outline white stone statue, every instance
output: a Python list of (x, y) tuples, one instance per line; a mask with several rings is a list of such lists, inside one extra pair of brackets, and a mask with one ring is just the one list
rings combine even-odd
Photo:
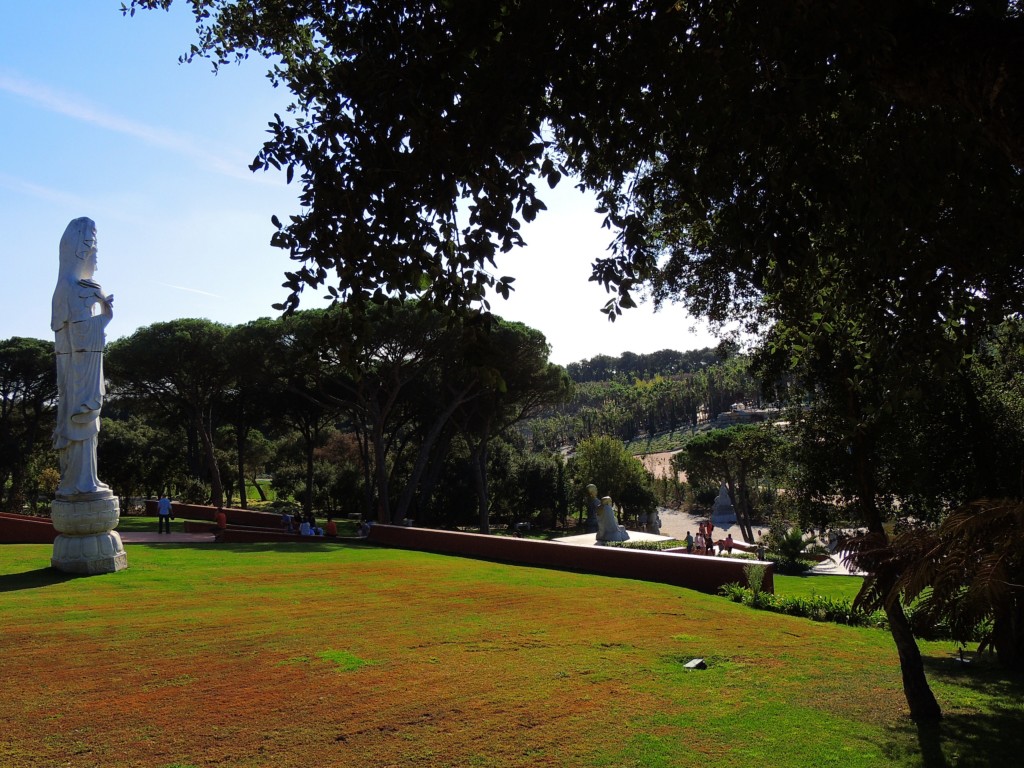
[(83, 217), (71, 221), (60, 241), (58, 278), (52, 301), (51, 328), (54, 332), (58, 391), (57, 420), (53, 435), (53, 447), (58, 451), (61, 477), (55, 500), (51, 503), (51, 521), (60, 535), (55, 539), (51, 565), (62, 571), (87, 574), (115, 572), (127, 567), (127, 559), (119, 535), (115, 530), (119, 517), (119, 501), (97, 476), (97, 442), (100, 429), (100, 413), (104, 396), (103, 354), (106, 327), (112, 317), (112, 298), (92, 279), (96, 269), (97, 242), (96, 225), (91, 219)]
[(97, 238), (95, 222), (87, 218), (78, 218), (69, 224), (61, 240), (59, 275), (52, 302), (51, 328), (54, 332), (59, 403), (53, 445), (60, 457), (61, 480), (57, 493), (58, 498), (82, 494), (109, 493), (109, 487), (98, 479), (96, 456), (97, 435), (100, 429), (100, 412), (104, 395), (103, 354), (106, 327), (112, 317), (112, 296), (107, 296), (93, 278), (97, 264)]
[(660, 530), (662, 523), (659, 512), (658, 512), (657, 508), (648, 515), (645, 531), (651, 534), (660, 535)]
[(598, 497), (598, 490), (596, 484), (587, 484), (586, 489), (588, 495), (587, 500), (587, 515), (585, 525), (585, 529), (588, 533), (598, 531), (598, 516), (601, 503)]
[(618, 524), (613, 508), (611, 497), (606, 496), (601, 499), (601, 507), (598, 513), (598, 531), (596, 540), (600, 542), (617, 542), (629, 540), (629, 535), (625, 528)]

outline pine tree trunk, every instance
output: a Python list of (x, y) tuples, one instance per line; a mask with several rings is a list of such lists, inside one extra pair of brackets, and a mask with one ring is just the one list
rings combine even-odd
[(305, 470), (305, 481), (306, 485), (305, 492), (303, 496), (303, 510), (305, 515), (312, 515), (313, 505), (314, 475), (314, 459), (315, 447), (312, 439), (307, 443), (305, 461), (306, 465)]
[(215, 453), (209, 414), (205, 412), (199, 412), (197, 428), (209, 473), (211, 489), (211, 504), (219, 509), (223, 507), (224, 501), (223, 486)]
[(247, 510), (247, 493), (245, 469), (246, 438), (243, 432), (243, 427), (239, 426), (236, 430), (237, 468), (237, 477), (240, 489), (240, 507)]
[(254, 475), (251, 482), (258, 494), (260, 501), (263, 502), (267, 501), (266, 493), (258, 481), (257, 477)]
[(1009, 669), (1018, 670), (1024, 670), (1024, 601), (1012, 598), (1011, 607), (1007, 610), (996, 615), (993, 623), (992, 644), (1000, 665)]
[[(941, 717), (941, 709), (928, 684), (921, 655), (908, 620), (898, 599), (886, 600), (884, 608), (900, 661), (903, 688), (912, 718), (919, 722), (938, 721)], [(851, 444), (851, 454), (859, 492), (858, 506), (869, 531), (880, 536), (887, 541), (880, 510), (877, 505), (875, 476), (870, 460), (871, 452), (868, 438), (862, 431), (853, 433)], [(886, 597), (893, 590), (896, 576), (892, 574), (887, 576), (879, 575), (879, 586)], [(859, 409), (851, 408), (851, 412), (859, 414)]]
[(941, 709), (930, 688), (926, 678), (921, 654), (902, 606), (898, 601), (894, 601), (891, 606), (887, 605), (885, 610), (891, 633), (899, 655), (904, 693), (913, 719), (919, 722), (938, 721), (941, 717)]
[(479, 516), (480, 533), (489, 535), (489, 497), (486, 471), (487, 455), (487, 445), (485, 439), (472, 457), (474, 480), (477, 492)]

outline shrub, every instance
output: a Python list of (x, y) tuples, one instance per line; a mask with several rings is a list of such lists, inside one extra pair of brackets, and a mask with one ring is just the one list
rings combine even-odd
[[(800, 597), (794, 596), (781, 596), (759, 590), (755, 591), (734, 583), (724, 585), (718, 590), (721, 594), (734, 602), (738, 602), (751, 607), (798, 617), (808, 618), (817, 621), (837, 623), (852, 626), (862, 626), (883, 628), (887, 626), (884, 613), (880, 611), (867, 612), (854, 608), (849, 600), (838, 600), (825, 596)], [(748, 580), (753, 575), (748, 574)]]
[(823, 553), (825, 549), (816, 543), (813, 536), (806, 536), (798, 526), (790, 528), (780, 521), (773, 523), (767, 538), (768, 558), (776, 563), (775, 571), (779, 573), (789, 575), (796, 575), (804, 572), (812, 567), (816, 563), (807, 556), (814, 554)]
[(767, 566), (763, 564), (750, 564), (743, 567), (743, 571), (747, 581), (748, 587), (755, 596), (762, 591), (765, 577), (767, 573)]
[(607, 542), (606, 545), (627, 549), (651, 551), (660, 551), (668, 549), (678, 548), (686, 546), (684, 542), (674, 539), (660, 541), (635, 541), (613, 542)]
[(177, 488), (177, 495), (182, 502), (190, 504), (206, 504), (210, 502), (211, 492), (209, 486), (196, 478), (190, 478), (184, 485)]
[(733, 582), (722, 585), (719, 589), (719, 593), (734, 602), (742, 603), (745, 593), (751, 591), (737, 583)]
[(705, 488), (703, 489), (699, 489), (691, 495), (699, 506), (708, 508), (712, 507), (719, 493), (719, 488)]
[(783, 556), (778, 553), (769, 550), (766, 554), (766, 558), (774, 562), (775, 566), (775, 572), (785, 575), (800, 575), (810, 569), (815, 565), (814, 561), (806, 559), (790, 559)]

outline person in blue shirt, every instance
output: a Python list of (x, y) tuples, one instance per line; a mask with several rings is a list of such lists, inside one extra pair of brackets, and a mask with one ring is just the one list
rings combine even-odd
[(172, 504), (166, 494), (163, 494), (158, 501), (158, 533), (165, 533), (170, 534), (170, 521), (172, 518)]

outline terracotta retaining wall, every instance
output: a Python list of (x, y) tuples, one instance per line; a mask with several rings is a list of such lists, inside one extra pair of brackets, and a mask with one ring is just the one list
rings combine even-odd
[(186, 533), (214, 533), (219, 530), (215, 523), (204, 520), (200, 521), (189, 519), (182, 520), (182, 530)]
[(0, 513), (0, 543), (21, 544), (32, 544), (37, 543), (52, 544), (58, 535), (49, 518), (43, 518), (19, 514), (7, 513)]
[[(279, 513), (223, 507), (223, 511), (226, 515), (228, 524), (243, 525), (261, 527), (279, 527), (281, 518)], [(214, 521), (217, 510), (214, 506), (190, 504), (172, 502), (172, 516), (188, 520), (199, 520)], [(156, 516), (158, 511), (157, 505), (158, 500), (148, 498), (145, 503), (145, 515)]]
[[(747, 581), (743, 569), (753, 561), (746, 560), (596, 546), (590, 547), (535, 540), (409, 527), (375, 524), (370, 528), (368, 540), (372, 543), (400, 548), (473, 557), (519, 564), (571, 570), (597, 574), (659, 582), (715, 594), (722, 585), (734, 582), (746, 585)], [(772, 563), (767, 563), (763, 589), (768, 592), (774, 592)]]
[[(400, 548), (480, 558), (519, 564), (579, 571), (589, 573), (659, 582), (715, 594), (722, 585), (735, 582), (747, 585), (743, 568), (753, 561), (676, 553), (624, 549), (615, 547), (586, 547), (545, 541), (420, 528), (376, 524), (371, 527), (368, 539), (371, 543)], [(280, 514), (224, 507), (229, 526), (253, 526), (264, 531), (228, 530), (218, 533), (218, 541), (231, 542), (278, 541), (330, 541), (330, 538), (305, 537), (272, 530), (280, 525)], [(173, 516), (187, 520), (214, 521), (217, 509), (211, 506), (185, 504), (173, 502)], [(767, 567), (763, 587), (768, 592), (774, 592), (772, 563), (764, 563)], [(157, 500), (146, 500), (146, 515), (157, 515)], [(185, 527), (208, 531), (210, 527), (200, 524), (190, 526)]]

